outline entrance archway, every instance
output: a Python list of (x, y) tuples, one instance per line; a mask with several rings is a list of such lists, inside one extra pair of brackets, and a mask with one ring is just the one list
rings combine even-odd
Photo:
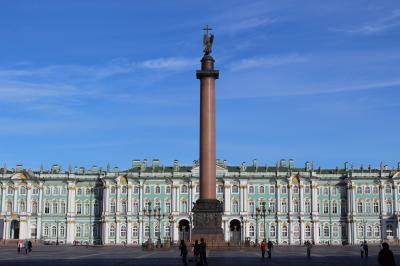
[(19, 239), (20, 224), (18, 220), (12, 220), (11, 222), (10, 239)]
[(235, 241), (239, 242), (241, 239), (241, 225), (239, 220), (235, 219), (230, 222), (230, 241)]
[(182, 240), (189, 241), (190, 237), (190, 225), (188, 220), (182, 219), (184, 220), (179, 221), (179, 226), (178, 224), (179, 232), (179, 240)]

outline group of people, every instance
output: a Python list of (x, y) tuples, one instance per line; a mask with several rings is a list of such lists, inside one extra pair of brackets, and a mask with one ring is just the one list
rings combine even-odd
[(260, 246), (261, 248), (262, 257), (264, 260), (265, 256), (265, 255), (266, 250), (268, 254), (268, 258), (271, 259), (273, 244), (270, 240), (267, 243), (266, 239), (262, 239), (264, 240), (262, 241)]
[(17, 243), (17, 252), (20, 253), (24, 251), (26, 255), (32, 251), (32, 242), (29, 240), (19, 240)]
[(361, 257), (364, 257), (364, 254), (367, 259), (368, 255), (368, 245), (366, 241), (362, 242), (364, 243), (361, 243), (360, 248)]
[[(204, 240), (204, 238), (201, 238), (199, 244), (198, 240), (195, 240), (195, 243), (192, 245), (193, 259), (196, 264), (196, 266), (206, 266), (207, 264), (206, 249), (206, 244)], [(180, 256), (182, 256), (182, 261), (185, 266), (189, 265), (188, 264), (187, 256), (188, 254), (188, 248), (184, 240), (181, 240), (179, 247), (180, 251)]]

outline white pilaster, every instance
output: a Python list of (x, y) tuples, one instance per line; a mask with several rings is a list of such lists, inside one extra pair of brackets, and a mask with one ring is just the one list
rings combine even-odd
[(227, 182), (225, 182), (224, 185), (224, 208), (225, 214), (229, 214), (231, 211), (231, 185)]

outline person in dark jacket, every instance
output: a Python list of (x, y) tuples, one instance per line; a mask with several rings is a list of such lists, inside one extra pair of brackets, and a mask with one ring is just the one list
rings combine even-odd
[(382, 250), (379, 252), (378, 257), (378, 262), (380, 266), (393, 266), (397, 265), (395, 263), (394, 256), (392, 252), (389, 248), (389, 243), (388, 245), (385, 241), (383, 244), (382, 242)]
[(181, 252), (180, 256), (182, 256), (182, 261), (184, 265), (184, 266), (188, 266), (187, 257), (188, 252), (186, 244), (184, 240), (181, 240), (181, 242), (179, 248)]
[(265, 258), (266, 246), (266, 242), (265, 238), (262, 242), (260, 248), (261, 246), (261, 252), (263, 260)]
[(366, 241), (364, 241), (363, 247), (365, 256), (367, 259), (368, 255), (368, 245)]
[(200, 262), (205, 266), (207, 266), (208, 265), (207, 260), (206, 243), (203, 237), (202, 239), (201, 237), (199, 246), (200, 248)]
[(198, 260), (200, 253), (200, 246), (197, 239), (196, 241), (195, 239), (195, 242), (193, 248), (193, 252), (194, 262), (197, 263), (198, 261)]
[(271, 259), (272, 250), (273, 246), (273, 244), (271, 240), (269, 240), (267, 244), (267, 248), (268, 258)]

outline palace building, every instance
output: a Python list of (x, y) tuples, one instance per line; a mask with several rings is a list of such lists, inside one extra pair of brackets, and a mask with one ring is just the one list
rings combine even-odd
[[(49, 171), (42, 168), (38, 171), (27, 170), (18, 164), (15, 169), (0, 168), (1, 197), (0, 214), (0, 239), (31, 239), (44, 242), (66, 244), (83, 243), (110, 245), (116, 244), (139, 245), (151, 238), (153, 243), (191, 238), (192, 219), (192, 204), (199, 198), (199, 166), (196, 160), (192, 166), (181, 166), (177, 160), (170, 166), (162, 166), (158, 159), (151, 162), (134, 160), (131, 169), (125, 170), (114, 168), (101, 169), (94, 166), (90, 169), (71, 167), (67, 171), (55, 164)], [(265, 238), (279, 244), (298, 245), (308, 240), (316, 244), (357, 244), (365, 240), (370, 243), (400, 239), (399, 221), (400, 205), (400, 169), (390, 169), (382, 164), (378, 170), (370, 167), (356, 169), (346, 163), (344, 168), (328, 169), (315, 168), (314, 163), (306, 163), (304, 168), (295, 168), (293, 160), (282, 160), (273, 167), (257, 165), (256, 159), (249, 165), (229, 166), (226, 161), (217, 160), (217, 198), (223, 202), (224, 209), (222, 223), (225, 240), (235, 244), (240, 241), (257, 242)]]

